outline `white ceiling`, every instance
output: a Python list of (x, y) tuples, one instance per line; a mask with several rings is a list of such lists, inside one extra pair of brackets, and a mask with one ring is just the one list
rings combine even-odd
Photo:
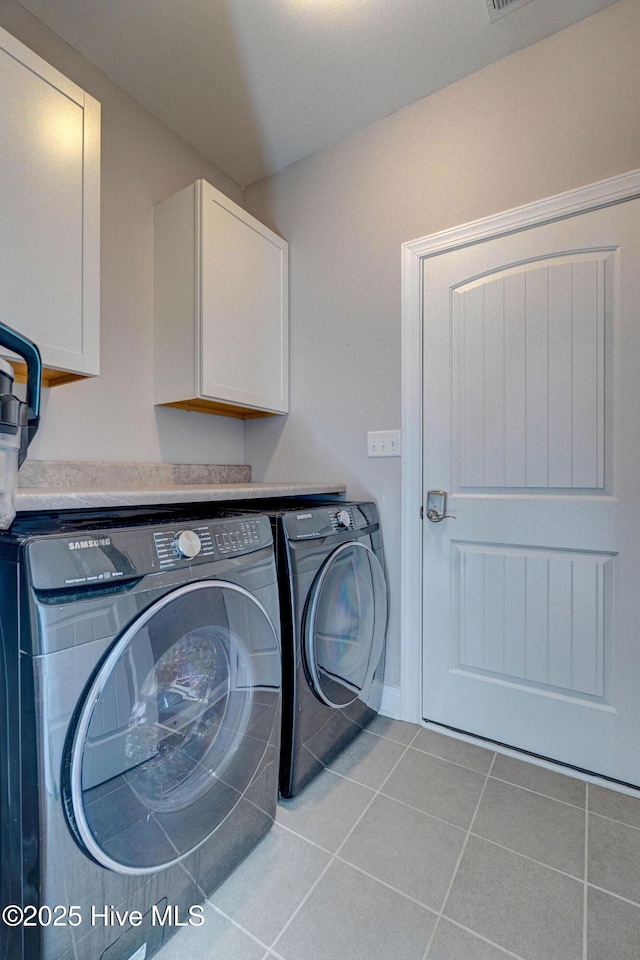
[(485, 0), (21, 0), (21, 4), (101, 69), (122, 88), (239, 184), (244, 187), (467, 75), (610, 5), (616, 0), (530, 0), (491, 24)]

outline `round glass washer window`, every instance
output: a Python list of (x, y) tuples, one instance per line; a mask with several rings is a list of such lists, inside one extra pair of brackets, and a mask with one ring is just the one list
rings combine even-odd
[(115, 872), (136, 874), (154, 872), (180, 860), (206, 840), (239, 801), (261, 761), (267, 744), (245, 735), (253, 722), (255, 677), (266, 655), (279, 657), (279, 643), (273, 624), (259, 601), (242, 587), (223, 581), (202, 581), (182, 586), (158, 600), (129, 625), (99, 667), (83, 703), (70, 745), (67, 807), (75, 834), (94, 859)]

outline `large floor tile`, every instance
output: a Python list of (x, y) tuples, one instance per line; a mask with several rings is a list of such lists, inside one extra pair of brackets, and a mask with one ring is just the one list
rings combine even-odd
[(188, 957), (192, 960), (203, 958), (233, 958), (233, 960), (262, 960), (265, 955), (265, 945), (258, 943), (210, 906), (205, 904), (204, 915), (204, 922), (201, 926), (185, 927), (174, 935), (156, 955), (157, 960), (183, 960)]
[(589, 813), (588, 855), (588, 882), (640, 904), (640, 830), (622, 823)]
[(279, 824), (318, 844), (331, 852), (335, 852), (338, 848), (375, 795), (371, 789), (326, 770), (317, 777), (297, 796), (290, 800), (280, 800), (276, 819)]
[(640, 799), (623, 794), (600, 786), (588, 784), (588, 800), (590, 812), (596, 813), (622, 822), (640, 829)]
[(473, 833), (494, 841), (520, 853), (575, 876), (584, 878), (585, 811), (581, 809), (501, 781), (489, 779), (473, 824)]
[(564, 802), (583, 807), (585, 806), (586, 790), (586, 784), (578, 779), (538, 765), (533, 763), (497, 753), (491, 772), (492, 777), (504, 780)]
[(412, 747), (470, 768), (482, 773), (487, 773), (491, 765), (494, 755), (493, 751), (429, 729), (421, 729), (416, 737), (412, 742)]
[(584, 884), (548, 868), (472, 835), (468, 842), (451, 893), (445, 906), (445, 915), (527, 960), (582, 960)]
[(440, 919), (434, 938), (427, 956), (427, 960), (508, 960), (515, 955), (487, 942), (467, 931), (444, 919)]
[(640, 908), (617, 899), (601, 891), (590, 888), (588, 894), (587, 921), (588, 932), (587, 937), (588, 946), (587, 960), (637, 960), (640, 955)]
[(470, 824), (486, 779), (484, 775), (409, 747), (406, 753), (383, 788), (385, 794), (466, 829)]
[(378, 795), (340, 851), (340, 857), (359, 867), (379, 879), (436, 910), (440, 910), (454, 871), (466, 834), (463, 830), (416, 810), (406, 807), (397, 801)]
[[(640, 800), (510, 757), (489, 751), (413, 725), (379, 717), (332, 764), (337, 770), (323, 771), (297, 798), (280, 803), (275, 827), (210, 899), (203, 926), (184, 928), (161, 949), (157, 960), (330, 960), (590, 960), (640, 960)], [(584, 859), (585, 797), (589, 810), (587, 948), (583, 958)], [(435, 920), (445, 897), (443, 916)], [(464, 845), (470, 823), (474, 830)]]
[(309, 842), (286, 831), (276, 824), (262, 842), (210, 898), (211, 902), (261, 941), (270, 945), (330, 860), (330, 855)]
[(274, 946), (274, 950), (286, 960), (398, 960), (422, 960), (436, 917), (425, 908), (342, 862), (334, 861)]
[(405, 745), (376, 735), (365, 730), (327, 766), (333, 771), (356, 781), (375, 790), (379, 789), (405, 750)]

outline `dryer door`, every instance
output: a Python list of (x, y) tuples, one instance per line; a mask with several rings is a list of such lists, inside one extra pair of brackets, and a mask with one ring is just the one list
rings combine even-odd
[(305, 622), (304, 648), (306, 665), (314, 694), (328, 706), (343, 709), (358, 698), (367, 702), (376, 669), (383, 653), (387, 621), (387, 585), (382, 567), (375, 553), (366, 545), (358, 541), (344, 543), (331, 553), (322, 566), (311, 588)]
[(70, 822), (80, 844), (100, 864), (119, 873), (144, 875), (172, 865), (203, 844), (240, 800), (262, 760), (279, 713), (280, 653), (277, 633), (264, 608), (255, 597), (237, 585), (220, 581), (201, 581), (180, 587), (150, 606), (127, 627), (100, 664), (80, 704), (65, 749), (65, 800)]

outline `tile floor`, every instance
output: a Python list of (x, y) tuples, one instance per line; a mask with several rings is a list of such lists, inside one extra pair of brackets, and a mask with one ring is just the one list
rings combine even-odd
[(160, 960), (475, 960), (640, 960), (640, 800), (409, 724), (377, 717), (367, 730), (294, 800), (281, 802), (275, 827), (206, 904), (206, 923), (179, 931), (157, 955)]

